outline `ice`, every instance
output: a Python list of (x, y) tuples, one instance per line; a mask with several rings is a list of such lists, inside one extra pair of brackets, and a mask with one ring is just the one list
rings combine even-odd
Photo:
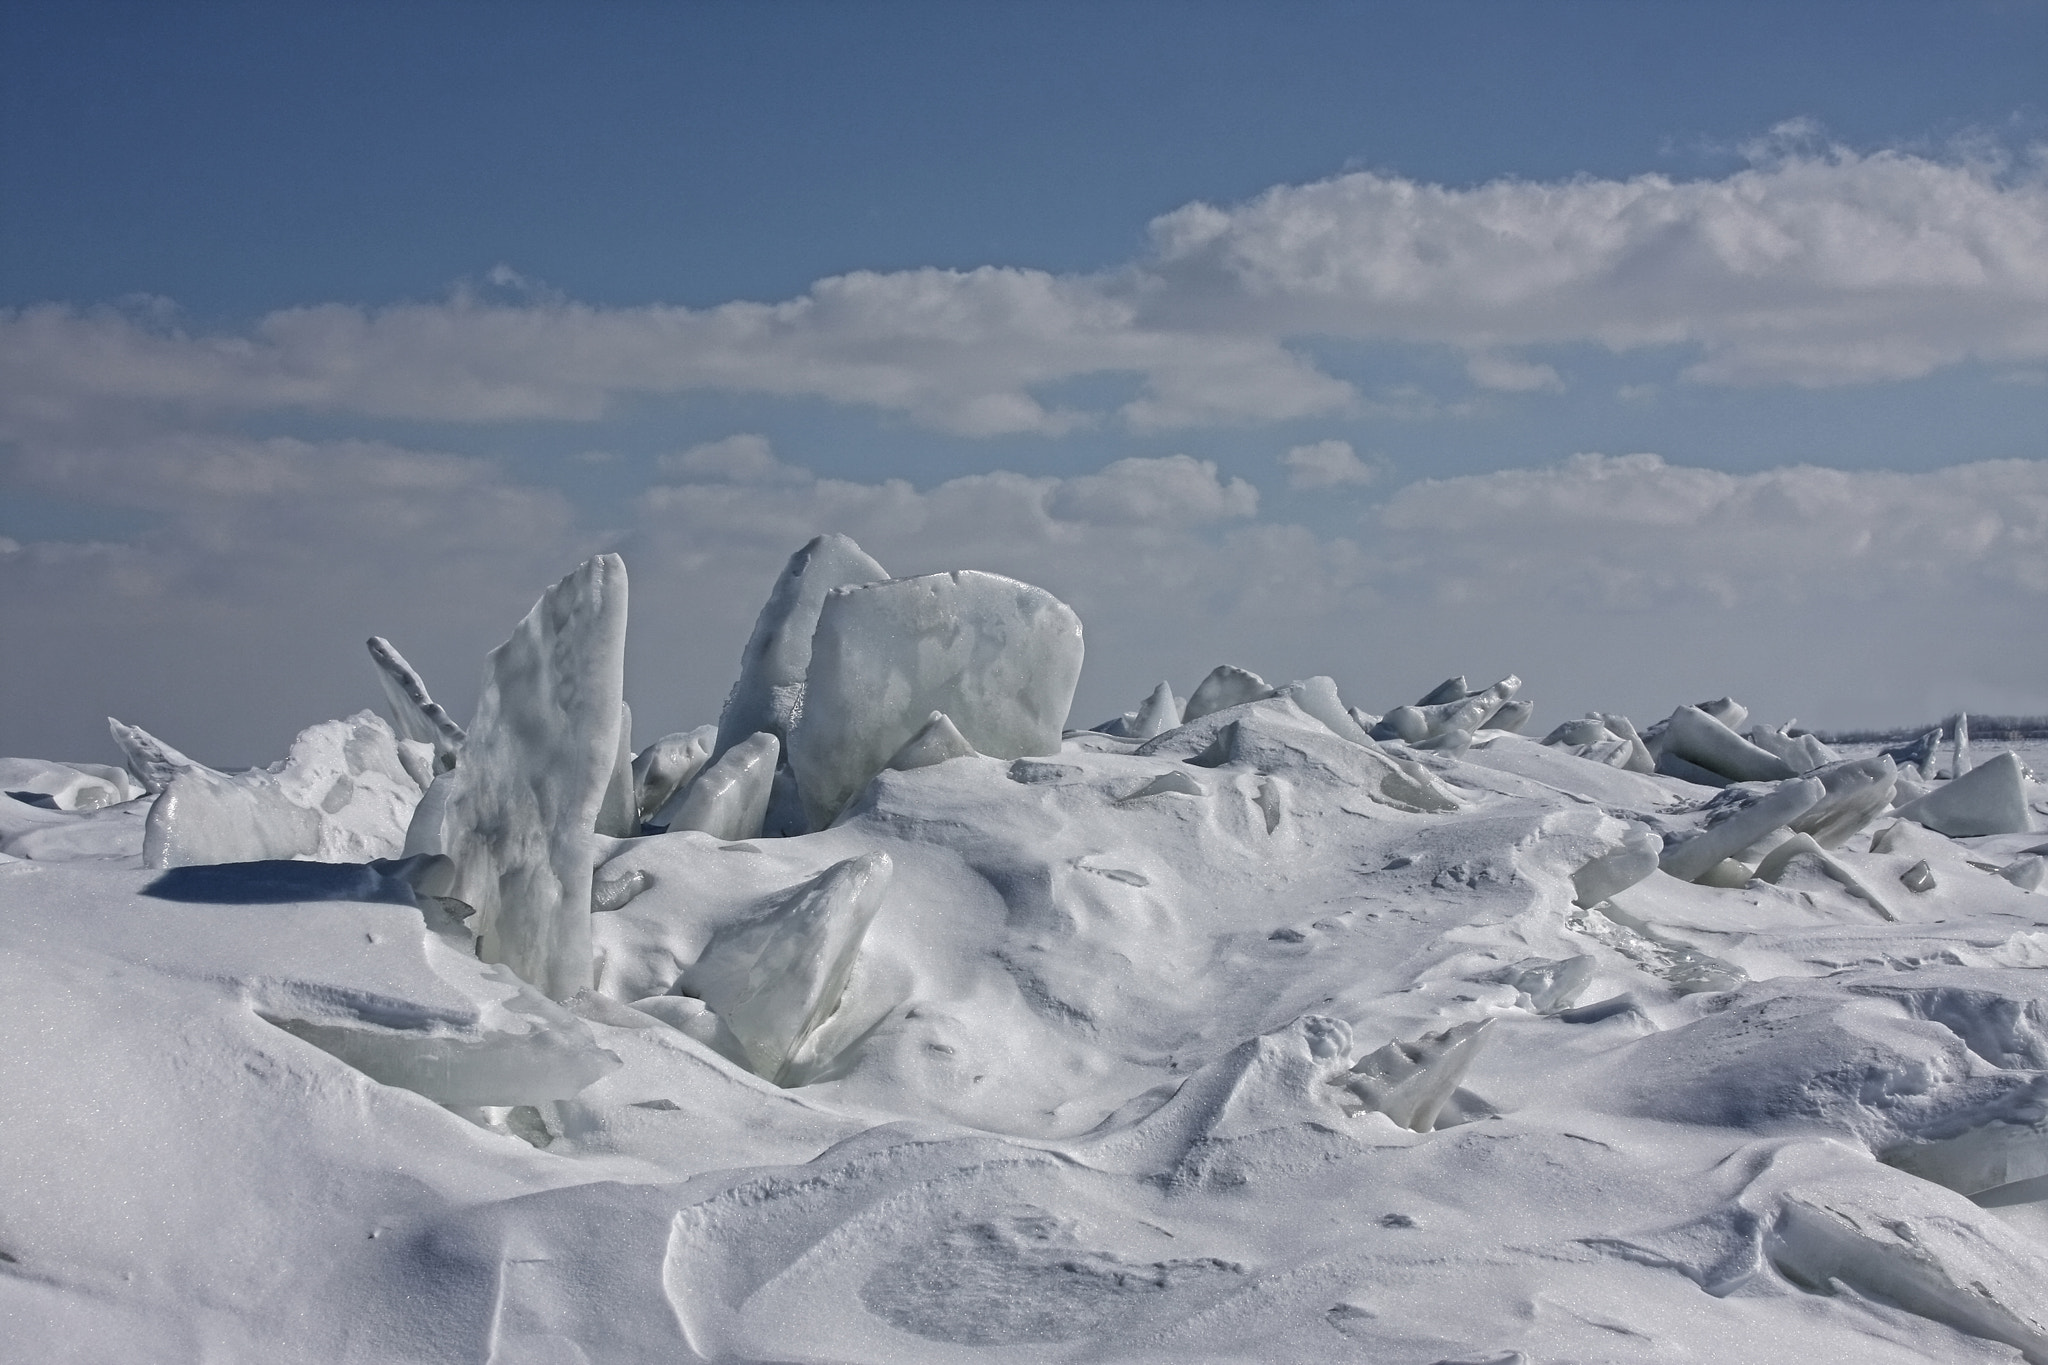
[(1418, 708), (1462, 701), (1474, 693), (1465, 675), (1458, 675), (1447, 679), (1433, 688), (1415, 703)]
[(1189, 698), (1183, 711), (1182, 722), (1189, 723), (1209, 714), (1273, 695), (1273, 689), (1256, 673), (1231, 665), (1218, 665), (1203, 679)]
[(1949, 777), (1958, 778), (1965, 776), (1972, 768), (1970, 748), (1968, 713), (1959, 713), (1955, 721), (1952, 736)]
[(894, 868), (888, 854), (877, 852), (846, 859), (766, 906), (762, 913), (718, 935), (680, 979), (680, 989), (704, 1001), (736, 1039), (751, 1070), (776, 1084), (794, 1083), (833, 1059), (818, 1050), (820, 1029), (839, 1007), (868, 928), (882, 907)]
[(1796, 773), (1803, 774), (1840, 761), (1840, 757), (1813, 735), (1804, 733), (1796, 735), (1790, 734), (1793, 725), (1789, 724), (1776, 730), (1760, 725), (1747, 730), (1744, 737), (1755, 746), (1784, 760)]
[(773, 586), (742, 654), (740, 674), (723, 709), (711, 755), (714, 759), (758, 732), (769, 732), (785, 742), (805, 707), (806, 681), (820, 615), (827, 594), (836, 588), (888, 580), (888, 573), (845, 534), (830, 534), (815, 537), (792, 555)]
[(1519, 964), (1502, 972), (1497, 979), (1517, 991), (1519, 1003), (1534, 1013), (1551, 1014), (1572, 1007), (1591, 983), (1598, 969), (1599, 960), (1590, 954), (1579, 954), (1564, 960), (1535, 960)]
[(1901, 770), (1912, 768), (1924, 779), (1933, 777), (1935, 759), (1942, 733), (1939, 726), (1910, 742), (1884, 749), (1883, 754), (1891, 758)]
[(1789, 824), (1794, 833), (1810, 835), (1822, 849), (1838, 848), (1888, 808), (1897, 786), (1897, 768), (1888, 756), (1881, 754), (1865, 760), (1840, 762), (1813, 772), (1827, 790), (1827, 796)]
[(1814, 873), (1847, 889), (1851, 894), (1864, 901), (1883, 919), (1892, 920), (1897, 917), (1876, 892), (1851, 870), (1832, 857), (1808, 834), (1795, 834), (1774, 848), (1760, 860), (1755, 869), (1755, 879), (1770, 884), (1790, 883), (1798, 866), (1810, 866)]
[(462, 727), (429, 695), (423, 679), (387, 639), (373, 636), (366, 643), (377, 672), (399, 738), (432, 745), (438, 768), (451, 766), (465, 736)]
[(782, 745), (774, 734), (762, 731), (744, 740), (704, 768), (688, 786), (680, 789), (650, 823), (671, 832), (700, 831), (729, 842), (760, 836)]
[(1659, 861), (1663, 872), (1685, 881), (1698, 881), (1723, 860), (1730, 858), (1812, 808), (1827, 792), (1821, 780), (1809, 777), (1783, 782), (1773, 792), (1742, 808), (1698, 834), (1667, 847)]
[(1397, 1124), (1417, 1132), (1429, 1132), (1469, 1069), (1491, 1024), (1491, 1019), (1461, 1024), (1406, 1042), (1395, 1040), (1356, 1062), (1337, 1082), (1356, 1099), (1365, 1110), (1385, 1114)]
[(2048, 860), (2039, 855), (2027, 855), (1999, 868), (1995, 874), (2025, 891), (2034, 891), (2039, 889), (2048, 875)]
[(1742, 738), (1731, 726), (1699, 707), (1682, 706), (1673, 712), (1660, 736), (1648, 742), (1648, 747), (1659, 760), (1668, 755), (1731, 781), (1775, 781), (1798, 776), (1792, 764)]
[(634, 770), (635, 756), (631, 747), (632, 721), (630, 706), (621, 703), (618, 733), (618, 749), (594, 825), (597, 833), (614, 838), (628, 838), (639, 834), (641, 822), (638, 810), (638, 784)]
[[(621, 1066), (619, 1057), (597, 1045), (588, 1024), (524, 984), (507, 969), (478, 963), (484, 984), (502, 988), (477, 1020), (459, 1022), (419, 1017), (408, 1012), (368, 1010), (355, 1017), (336, 1018), (331, 1006), (306, 1019), (271, 1008), (258, 1010), (269, 1023), (334, 1056), (382, 1084), (409, 1090), (448, 1105), (501, 1106), (538, 1104), (570, 1098)], [(461, 969), (449, 964), (441, 969), (453, 974)]]
[(2048, 1177), (2048, 1120), (2021, 1122), (1997, 1119), (1947, 1138), (1904, 1144), (1882, 1154), (1886, 1163), (1964, 1195), (1974, 1195), (2023, 1181)]
[(789, 736), (788, 755), (811, 827), (821, 830), (924, 724), (933, 710), (942, 710), (977, 751), (1002, 759), (1056, 753), (1084, 655), (1081, 624), (1069, 608), (1041, 588), (980, 571), (958, 571), (835, 589), (826, 596), (814, 638), (802, 715)]
[(1951, 837), (1962, 837), (2029, 832), (2033, 827), (2027, 804), (2025, 775), (2017, 756), (2007, 751), (1976, 766), (1966, 775), (1949, 781), (1898, 807), (1897, 814)]
[(127, 770), (147, 793), (154, 794), (163, 791), (179, 772), (199, 765), (192, 759), (142, 729), (109, 717), (108, 724), (111, 735)]
[(670, 733), (643, 749), (633, 759), (632, 772), (636, 790), (636, 810), (641, 823), (649, 822), (675, 793), (689, 782), (707, 763), (716, 738), (716, 726), (702, 726), (690, 731)]
[(1720, 722), (1732, 732), (1739, 732), (1749, 715), (1748, 709), (1730, 697), (1724, 696), (1716, 700), (1698, 703), (1697, 710)]
[(32, 798), (43, 797), (52, 809), (67, 811), (90, 811), (126, 802), (145, 794), (141, 786), (125, 769), (88, 765), (75, 765), (16, 758), (0, 758), (0, 791), (33, 804), (45, 804)]
[(1481, 728), (1511, 733), (1520, 733), (1534, 714), (1534, 702), (1522, 699), (1514, 699), (1504, 702), (1484, 724)]
[(395, 857), (403, 850), (407, 826), (422, 795), (415, 777), (405, 766), (394, 734), (382, 719), (366, 711), (345, 720), (328, 721), (300, 732), (286, 760), (275, 769), (228, 775), (195, 764), (179, 772), (151, 805), (144, 832), (143, 866), (159, 869), (197, 864), (301, 858), (335, 863)]
[(1288, 698), (1303, 711), (1320, 721), (1335, 734), (1359, 744), (1373, 743), (1367, 731), (1359, 727), (1340, 698), (1333, 680), (1325, 675), (1290, 683), (1276, 690), (1274, 695)]
[(1587, 862), (1572, 874), (1575, 904), (1589, 908), (1642, 881), (1657, 870), (1663, 844), (1648, 830), (1637, 829), (1630, 832), (1618, 847)]
[(1138, 710), (1128, 732), (1131, 738), (1146, 739), (1181, 724), (1181, 708), (1168, 683), (1162, 680)]
[(1920, 859), (1900, 874), (1899, 879), (1908, 889), (1916, 893), (1923, 893), (1933, 890), (1938, 884), (1928, 860)]
[(585, 563), (546, 592), (506, 641), (489, 655), (480, 699), (455, 769), (439, 776), (406, 837), (406, 852), (446, 853), (456, 866), (450, 896), (473, 908), (482, 959), (503, 964), (553, 999), (565, 998), (591, 985), (590, 897), (597, 844), (595, 821), (618, 759), (628, 587), (624, 563), (615, 555), (601, 555)]
[(925, 724), (890, 760), (887, 766), (890, 770), (907, 771), (930, 766), (956, 758), (974, 756), (978, 753), (965, 739), (943, 711), (933, 711)]

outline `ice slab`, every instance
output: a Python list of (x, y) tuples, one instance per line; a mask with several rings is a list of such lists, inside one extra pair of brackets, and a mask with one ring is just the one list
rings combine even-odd
[(1827, 796), (1790, 824), (1795, 833), (1810, 835), (1821, 848), (1837, 848), (1889, 808), (1897, 783), (1897, 768), (1888, 756), (1881, 754), (1869, 759), (1838, 763), (1813, 772), (1827, 790)]
[(1457, 675), (1442, 682), (1425, 694), (1414, 703), (1418, 708), (1463, 701), (1474, 693), (1465, 675)]
[(785, 741), (802, 712), (814, 637), (825, 598), (834, 588), (885, 581), (889, 574), (847, 535), (831, 534), (815, 537), (792, 555), (773, 586), (742, 655), (740, 672), (721, 715), (711, 756), (715, 759), (757, 732), (768, 732)]
[(258, 1013), (269, 1023), (334, 1056), (377, 1081), (450, 1105), (522, 1105), (568, 1099), (621, 1066), (621, 1058), (598, 1045), (587, 1023), (534, 991), (503, 967), (468, 960), (432, 940), (425, 948), (436, 974), (460, 986), (477, 1003), (472, 1017), (463, 1018), (407, 1007), (405, 1002), (343, 997), (258, 1004)]
[(444, 708), (433, 700), (419, 674), (387, 639), (373, 636), (366, 642), (399, 737), (432, 745), (438, 767), (451, 767), (465, 733)]
[(1673, 712), (1659, 738), (1648, 746), (1655, 755), (1670, 754), (1732, 781), (1777, 781), (1798, 776), (1792, 764), (1741, 737), (1733, 728), (1697, 706), (1682, 706)]
[(504, 964), (551, 998), (562, 999), (591, 985), (590, 896), (597, 849), (596, 818), (617, 760), (627, 611), (627, 576), (618, 555), (596, 556), (546, 591), (507, 641), (489, 655), (480, 702), (455, 769), (440, 776), (416, 815), (405, 850), (448, 854), (457, 872), (448, 895), (474, 908), (482, 958)]
[(1146, 739), (1175, 727), (1181, 723), (1181, 708), (1168, 682), (1162, 680), (1137, 711), (1129, 732), (1131, 738)]
[(1667, 847), (1659, 862), (1665, 872), (1686, 881), (1698, 881), (1723, 860), (1730, 858), (1813, 807), (1826, 793), (1821, 780), (1809, 777), (1785, 782), (1770, 794), (1759, 799), (1698, 834)]
[(1958, 713), (1952, 732), (1950, 766), (1950, 778), (1959, 778), (1967, 774), (1973, 766), (1970, 749), (1968, 713)]
[(1803, 774), (1841, 760), (1839, 756), (1812, 734), (1791, 735), (1789, 722), (1785, 728), (1775, 730), (1761, 725), (1751, 727), (1744, 736), (1750, 743), (1782, 759), (1798, 773)]
[(128, 725), (110, 716), (108, 722), (111, 737), (122, 756), (125, 767), (147, 793), (154, 794), (162, 791), (179, 772), (202, 765), (139, 727)]
[(925, 724), (890, 760), (887, 766), (890, 770), (907, 771), (930, 766), (956, 758), (976, 756), (977, 752), (942, 711), (933, 711)]
[(1462, 1024), (1409, 1041), (1395, 1040), (1358, 1061), (1337, 1082), (1367, 1110), (1385, 1114), (1396, 1123), (1417, 1132), (1429, 1132), (1469, 1068), (1491, 1024), (1491, 1019)]
[(1369, 733), (1358, 725), (1339, 696), (1334, 680), (1326, 676), (1319, 675), (1308, 679), (1292, 682), (1276, 690), (1274, 695), (1285, 697), (1341, 737), (1360, 744), (1372, 743)]
[(331, 862), (358, 862), (398, 856), (422, 792), (401, 757), (396, 736), (381, 718), (368, 712), (307, 728), (295, 739), (288, 757), (278, 768), (228, 775), (195, 765), (179, 772), (151, 805), (145, 828), (143, 864), (151, 868), (297, 858)]
[(1188, 699), (1182, 715), (1182, 723), (1188, 723), (1215, 712), (1273, 695), (1273, 689), (1256, 673), (1231, 665), (1217, 665), (1202, 681)]
[(633, 768), (635, 757), (631, 747), (632, 721), (630, 707), (621, 702), (617, 752), (594, 825), (599, 834), (614, 838), (629, 838), (640, 834), (640, 821), (637, 805), (637, 783)]
[(1647, 830), (1638, 829), (1630, 832), (1618, 847), (1587, 862), (1572, 874), (1576, 905), (1589, 908), (1644, 880), (1657, 870), (1662, 848), (1661, 840)]
[(1943, 784), (1898, 808), (1898, 814), (1945, 835), (1959, 837), (2030, 832), (2032, 826), (2027, 804), (2025, 774), (2017, 757), (2009, 751), (1982, 762), (1966, 775)]
[(1598, 960), (1590, 954), (1580, 954), (1563, 960), (1528, 960), (1503, 970), (1495, 977), (1518, 992), (1518, 1003), (1537, 1014), (1552, 1014), (1573, 1007), (1597, 973)]
[(819, 1055), (818, 1032), (840, 1004), (867, 930), (882, 906), (894, 867), (887, 853), (869, 853), (845, 860), (768, 904), (762, 913), (717, 933), (678, 983), (681, 990), (704, 1001), (739, 1043), (751, 1071), (778, 1084), (798, 1084), (833, 1058)]
[(1070, 609), (1043, 589), (979, 570), (954, 572), (835, 589), (825, 597), (812, 647), (803, 714), (789, 735), (788, 754), (811, 827), (822, 830), (937, 710), (944, 711), (965, 739), (981, 753), (1004, 758), (1056, 753), (1083, 659), (1082, 625)]
[(702, 726), (690, 731), (671, 733), (654, 742), (635, 756), (632, 767), (638, 817), (642, 823), (649, 822), (674, 794), (696, 776), (708, 761), (717, 733), (715, 726)]
[(1509, 733), (1520, 733), (1532, 717), (1535, 707), (1533, 702), (1521, 699), (1505, 701), (1484, 724), (1481, 728)]
[(650, 823), (674, 832), (696, 830), (728, 842), (758, 837), (762, 832), (781, 746), (775, 734), (763, 732), (750, 736), (703, 769), (689, 786), (680, 790)]
[(1883, 754), (1891, 758), (1900, 769), (1913, 768), (1922, 779), (1934, 777), (1935, 760), (1942, 734), (1941, 728), (1936, 727), (1912, 741), (1882, 750)]

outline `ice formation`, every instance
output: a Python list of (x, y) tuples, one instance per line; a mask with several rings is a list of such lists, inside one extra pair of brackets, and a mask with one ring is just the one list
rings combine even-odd
[(699, 831), (727, 841), (753, 838), (761, 834), (782, 745), (773, 733), (761, 732), (746, 739), (703, 768), (690, 783), (678, 789), (668, 803), (651, 819), (650, 824), (670, 832)]
[(547, 591), (506, 642), (491, 653), (474, 719), (452, 770), (441, 775), (415, 815), (404, 845), (405, 852), (446, 854), (454, 863), (455, 879), (447, 895), (474, 911), (480, 953), (486, 961), (502, 963), (554, 999), (566, 998), (591, 984), (590, 896), (597, 851), (595, 821), (618, 762), (628, 587), (624, 564), (615, 554), (593, 558)]
[(1081, 624), (1069, 608), (1041, 589), (990, 573), (958, 571), (834, 589), (825, 596), (812, 643), (802, 715), (789, 734), (788, 754), (811, 826), (822, 829), (938, 709), (982, 753), (1003, 758), (1055, 753), (1082, 665)]
[(450, 765), (465, 736), (462, 727), (430, 696), (423, 679), (388, 640), (373, 636), (366, 642), (399, 738), (432, 745), (439, 768)]
[(714, 759), (758, 732), (767, 732), (784, 741), (804, 709), (805, 687), (817, 624), (827, 593), (836, 588), (887, 580), (887, 572), (846, 535), (832, 534), (817, 536), (793, 554), (774, 585), (745, 647), (739, 676), (723, 709), (712, 753)]
[(403, 736), (369, 713), (309, 727), (273, 768), (225, 774), (116, 721), (117, 767), (0, 758), (0, 1082), (11, 1103), (0, 1155), (25, 1192), (0, 1218), (0, 1304), (29, 1359), (914, 1361), (2048, 1360), (2048, 845), (2033, 827), (2048, 800), (2017, 752), (1969, 752), (1965, 719), (1900, 753), (1761, 722), (1724, 696), (1647, 729), (1602, 711), (1522, 737), (1534, 709), (1513, 677), (1477, 690), (1458, 675), (1402, 704), (1221, 666), (1180, 699), (1169, 679), (1105, 728), (1064, 731), (1081, 645), (1073, 614), (1036, 588), (978, 573), (892, 581), (841, 537), (805, 547), (771, 592), (725, 715), (747, 731), (677, 730), (633, 754), (623, 694), (624, 566), (600, 556), (551, 589), (491, 660), (468, 733), (431, 726), (425, 688), (394, 650), (371, 650)]

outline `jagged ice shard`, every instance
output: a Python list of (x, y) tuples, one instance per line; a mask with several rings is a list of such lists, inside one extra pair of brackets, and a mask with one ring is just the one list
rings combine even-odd
[(748, 738), (705, 767), (687, 787), (680, 788), (670, 802), (649, 822), (673, 832), (699, 831), (725, 841), (746, 840), (760, 835), (782, 746), (775, 735), (764, 731)]
[(820, 1029), (839, 1007), (867, 929), (881, 908), (894, 869), (888, 854), (877, 852), (845, 860), (771, 903), (763, 913), (716, 937), (679, 982), (681, 988), (705, 1002), (736, 1039), (751, 1071), (779, 1085), (830, 1059), (818, 1055), (813, 1045)]
[(453, 771), (441, 775), (414, 820), (405, 851), (447, 854), (456, 870), (448, 896), (473, 908), (483, 960), (502, 963), (553, 999), (565, 999), (591, 983), (590, 895), (597, 848), (595, 825), (619, 752), (628, 581), (622, 559), (609, 553), (591, 559), (546, 592), (506, 642), (489, 655), (480, 702)]
[(1983, 762), (1962, 775), (1897, 808), (1900, 815), (1941, 833), (1961, 837), (2029, 832), (2032, 827), (2025, 791), (2025, 776), (2017, 757), (2008, 751)]
[(721, 715), (711, 757), (717, 758), (755, 733), (768, 732), (785, 741), (802, 712), (815, 631), (826, 595), (835, 588), (888, 580), (889, 574), (847, 535), (829, 534), (816, 537), (793, 554), (773, 586), (742, 655), (741, 670)]
[(1042, 589), (988, 572), (958, 571), (835, 589), (826, 596), (814, 636), (803, 713), (789, 737), (788, 754), (812, 829), (822, 829), (939, 709), (967, 741), (982, 754), (1010, 758), (1057, 753), (1083, 659), (1082, 625), (1069, 607)]
[(380, 686), (386, 698), (399, 738), (431, 744), (440, 767), (450, 764), (465, 735), (462, 727), (431, 697), (420, 675), (388, 640), (373, 635), (366, 644), (378, 672)]

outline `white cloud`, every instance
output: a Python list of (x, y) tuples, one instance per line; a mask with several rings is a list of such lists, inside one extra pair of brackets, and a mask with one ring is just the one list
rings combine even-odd
[[(1294, 348), (1324, 336), (1461, 348), (1475, 385), (1514, 392), (1559, 386), (1564, 378), (1517, 349), (1554, 344), (1685, 348), (1691, 379), (1710, 383), (1827, 385), (1915, 377), (1972, 359), (2025, 372), (2048, 360), (2048, 185), (1974, 162), (1832, 150), (1786, 152), (1721, 179), (1503, 181), (1461, 189), (1364, 172), (1270, 191), (1237, 206), (1188, 205), (1153, 222), (1150, 253), (1115, 272), (1071, 276), (1018, 268), (856, 272), (821, 280), (796, 299), (708, 306), (597, 307), (566, 301), (501, 269), (443, 302), (368, 308), (326, 303), (271, 313), (244, 331), (191, 335), (157, 301), (128, 312), (49, 306), (0, 311), (0, 434), (68, 430), (128, 409), (203, 415), (285, 410), (469, 422), (597, 418), (618, 397), (718, 392), (818, 399), (880, 410), (961, 435), (1056, 434), (1111, 420), (1145, 431), (1203, 424), (1289, 420), (1364, 409), (1359, 393)], [(1070, 380), (1130, 375), (1139, 391), (1115, 409), (1067, 406), (1056, 397)]]
[(810, 472), (781, 462), (775, 455), (768, 439), (758, 434), (742, 433), (660, 457), (656, 465), (665, 472), (693, 479), (745, 483), (791, 483), (802, 482), (814, 477)]
[(1362, 460), (1347, 441), (1331, 439), (1291, 448), (1281, 458), (1281, 463), (1289, 470), (1288, 483), (1291, 488), (1310, 489), (1344, 486), (1364, 486), (1376, 481), (1385, 471), (1383, 462)]
[(1257, 511), (1258, 491), (1241, 478), (1219, 481), (1216, 464), (1180, 454), (1161, 458), (1129, 458), (1116, 461), (1097, 474), (1061, 480), (1053, 490), (1047, 507), (1053, 517), (1106, 525), (1133, 524), (1197, 525), (1222, 519), (1253, 516)]

